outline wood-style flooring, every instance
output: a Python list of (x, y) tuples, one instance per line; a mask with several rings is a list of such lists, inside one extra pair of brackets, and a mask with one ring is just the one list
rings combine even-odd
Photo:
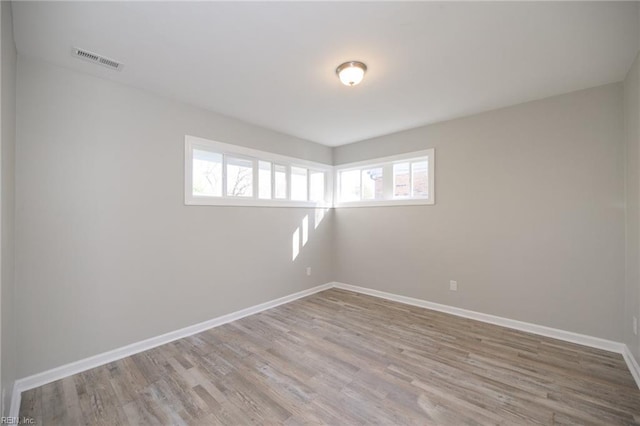
[(640, 424), (640, 392), (620, 355), (350, 292), (332, 289), (22, 393), (20, 415), (34, 418), (40, 425), (170, 425), (319, 424), (348, 425), (352, 424), (489, 425), (561, 424), (600, 425)]

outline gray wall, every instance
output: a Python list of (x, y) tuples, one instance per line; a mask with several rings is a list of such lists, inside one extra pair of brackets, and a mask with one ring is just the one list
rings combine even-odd
[[(435, 147), (435, 206), (337, 209), (334, 215), (336, 281), (419, 298), (481, 312), (620, 341), (624, 293), (624, 255), (623, 86), (616, 83), (429, 126), (340, 147), (334, 150), (334, 163), (339, 164)], [(449, 291), (449, 280), (458, 280), (458, 292)]]
[[(623, 84), (613, 84), (507, 108), (331, 149), (227, 118), (135, 89), (19, 56), (16, 173), (16, 305), (28, 307), (28, 314), (20, 315), (18, 377), (25, 376), (336, 279), (340, 281), (619, 341), (623, 338), (625, 253)], [(295, 262), (291, 262), (291, 235), (311, 209), (297, 209), (183, 206), (183, 140), (185, 133), (327, 163), (343, 163), (436, 147), (436, 206), (338, 209), (325, 219)], [(459, 292), (448, 291), (448, 280), (458, 280)], [(312, 266), (314, 274), (306, 278), (305, 266)]]
[(626, 206), (627, 210), (626, 221), (626, 278), (624, 298), (625, 302), (624, 317), (622, 325), (624, 341), (627, 345), (637, 360), (640, 360), (640, 341), (637, 336), (633, 334), (633, 324), (632, 320), (634, 315), (640, 319), (640, 253), (639, 249), (640, 239), (640, 160), (640, 57), (637, 57), (624, 82), (625, 130), (625, 145), (626, 151), (625, 160)]
[[(16, 155), (16, 249), (17, 305), (25, 308), (20, 317), (18, 375), (22, 377), (331, 281), (331, 214), (313, 231), (313, 210), (294, 208), (250, 208), (187, 206), (183, 205), (184, 135), (188, 134), (331, 164), (330, 148), (253, 126), (118, 84), (18, 56), (17, 150)], [(310, 215), (310, 238), (295, 262), (291, 261), (291, 237), (305, 215)], [(310, 265), (314, 273), (307, 278), (305, 267)]]
[(4, 395), (2, 402), (2, 415), (8, 415), (13, 384), (16, 378), (16, 324), (14, 314), (14, 212), (15, 208), (14, 197), (15, 180), (14, 175), (15, 156), (16, 92), (16, 51), (13, 37), (11, 7), (11, 3), (3, 0), (0, 4), (1, 25), (1, 51), (2, 65), (0, 70), (1, 82), (0, 92), (1, 102), (1, 113), (0, 176), (1, 194), (0, 198), (1, 210), (0, 214), (1, 220), (0, 226), (1, 244), (1, 286), (0, 291), (1, 307), (1, 384)]

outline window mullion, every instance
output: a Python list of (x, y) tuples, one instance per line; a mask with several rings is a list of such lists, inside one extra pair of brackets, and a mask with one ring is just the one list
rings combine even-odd
[(291, 180), (292, 182), (291, 175), (291, 167), (288, 163), (285, 167), (285, 178), (287, 183), (286, 186), (286, 199), (290, 201), (291, 201)]
[(413, 177), (414, 163), (410, 161), (409, 166), (409, 198), (414, 198), (414, 186)]
[(277, 200), (275, 189), (276, 191), (275, 178), (275, 174), (276, 164), (272, 162), (271, 163), (270, 175), (271, 195), (271, 199), (275, 200), (276, 198)]
[(228, 158), (227, 154), (223, 154), (222, 159), (222, 194), (223, 198), (228, 196), (227, 191), (227, 158)]
[(253, 179), (252, 198), (254, 199), (258, 199), (259, 194), (259, 164), (257, 159), (252, 159), (252, 165), (253, 173), (252, 177)]
[(394, 178), (393, 173), (393, 163), (386, 163), (382, 166), (383, 168), (383, 200), (393, 200), (393, 182)]
[(186, 144), (187, 149), (185, 151), (185, 194), (188, 194), (187, 198), (192, 198), (194, 193), (194, 182), (193, 178), (194, 160), (194, 153), (193, 146), (190, 142)]

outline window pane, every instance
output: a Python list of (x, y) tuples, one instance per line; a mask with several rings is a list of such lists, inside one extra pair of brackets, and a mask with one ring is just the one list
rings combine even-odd
[(275, 191), (274, 195), (276, 199), (287, 199), (287, 185), (286, 170), (286, 166), (278, 165), (274, 165)]
[(309, 200), (318, 202), (325, 200), (325, 173), (323, 172), (310, 171), (310, 195)]
[(400, 163), (398, 164), (394, 164), (393, 169), (393, 177), (394, 197), (409, 197), (410, 193), (410, 163)]
[(259, 198), (264, 199), (271, 199), (271, 162), (259, 161), (258, 164), (258, 177), (259, 183), (258, 194)]
[(340, 172), (340, 201), (356, 201), (360, 200), (360, 170), (354, 170), (350, 171), (346, 171)]
[(303, 168), (295, 167), (291, 167), (291, 200), (307, 201), (307, 169)]
[(375, 199), (383, 199), (383, 170), (380, 166), (376, 168), (368, 169), (362, 171), (362, 199), (370, 200)]
[(428, 197), (428, 164), (427, 159), (423, 161), (413, 162), (411, 166), (412, 166), (412, 196), (415, 197), (425, 198)]
[(226, 157), (227, 196), (248, 197), (253, 197), (253, 161), (249, 160), (231, 157)]
[(192, 175), (192, 194), (195, 196), (222, 196), (222, 155), (217, 153), (195, 149), (193, 150)]

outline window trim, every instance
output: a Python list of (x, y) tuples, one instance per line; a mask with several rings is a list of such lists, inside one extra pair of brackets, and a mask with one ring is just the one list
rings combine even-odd
[[(184, 199), (185, 205), (228, 206), (283, 207), (328, 208), (332, 207), (333, 195), (333, 166), (308, 160), (276, 154), (251, 148), (214, 141), (186, 134), (185, 138), (184, 165)], [(193, 148), (211, 151), (222, 154), (223, 158), (222, 176), (222, 196), (201, 196), (193, 195)], [(226, 195), (226, 156), (251, 160), (254, 165), (253, 182), (253, 197), (236, 197)], [(309, 176), (311, 171), (325, 173), (325, 202), (307, 201), (291, 201), (291, 166), (307, 168), (307, 185), (310, 185)], [(259, 171), (258, 161), (269, 161), (272, 165), (272, 199), (259, 199), (258, 177)], [(275, 198), (275, 164), (286, 167), (287, 193), (287, 199), (281, 199)], [(306, 196), (309, 197), (310, 192), (308, 187)]]
[[(435, 205), (435, 148), (429, 149), (362, 161), (342, 164), (334, 167), (334, 189), (333, 187), (334, 201), (333, 206), (337, 208), (360, 207), (392, 206), (413, 205)], [(383, 179), (383, 193), (387, 193), (391, 191), (390, 195), (393, 196), (393, 182), (389, 188), (385, 183), (393, 181), (393, 164), (405, 162), (413, 163), (408, 160), (411, 160), (427, 157), (428, 165), (428, 189), (429, 197), (425, 198), (415, 198), (407, 197), (376, 200), (340, 201), (340, 173), (346, 171), (369, 169), (379, 167), (386, 171), (390, 169), (391, 175), (391, 179)], [(412, 169), (410, 165), (410, 179), (412, 179)], [(362, 195), (362, 183), (361, 181), (360, 190)]]

